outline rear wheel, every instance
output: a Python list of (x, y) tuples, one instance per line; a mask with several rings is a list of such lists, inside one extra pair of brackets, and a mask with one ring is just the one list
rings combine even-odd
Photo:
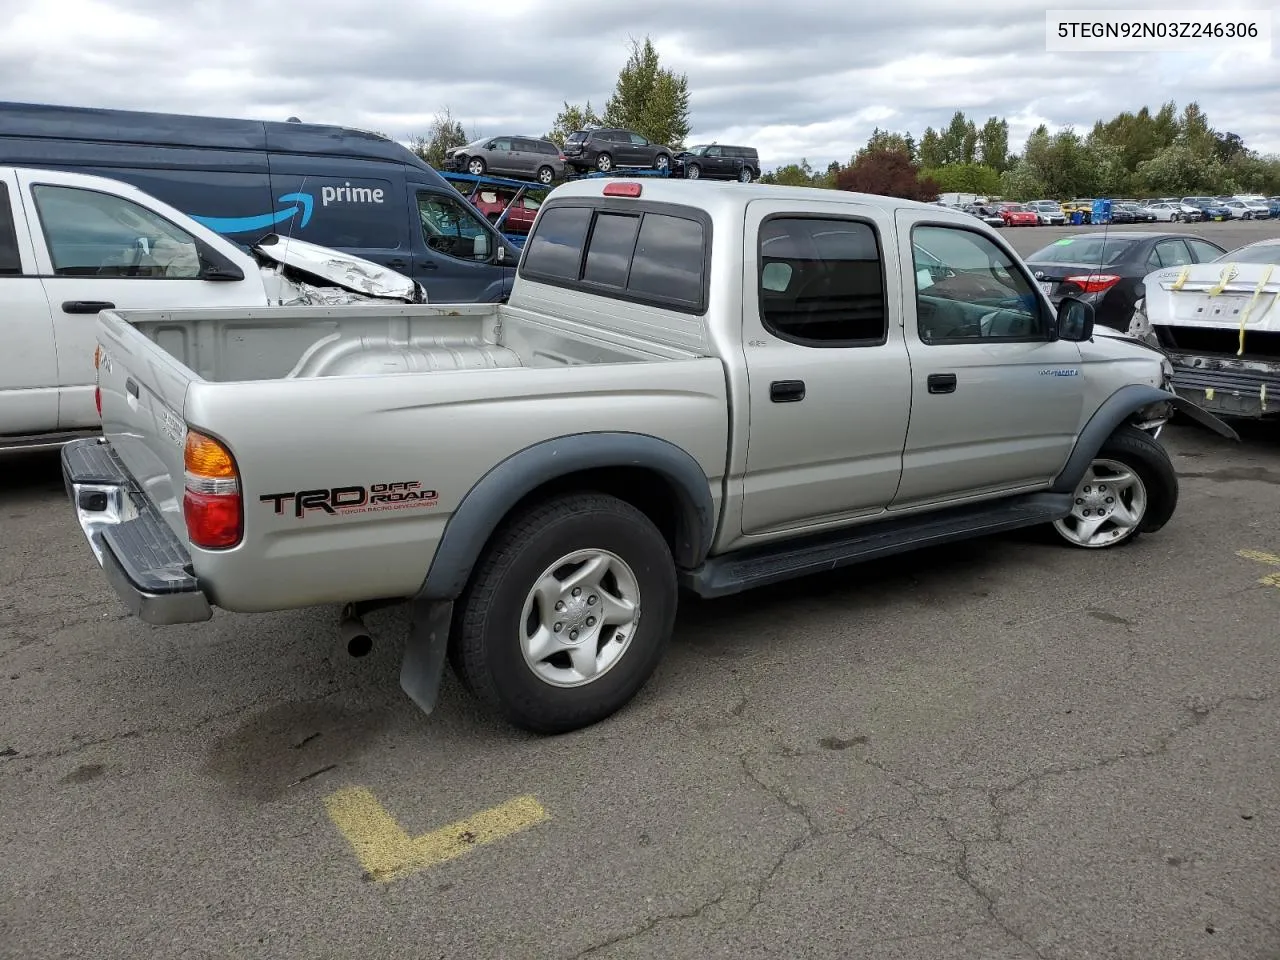
[(598, 155), (596, 162), (596, 167), (599, 172), (610, 172), (613, 168), (613, 158), (608, 152), (603, 152)]
[(1102, 447), (1074, 491), (1071, 515), (1053, 523), (1053, 528), (1064, 541), (1073, 546), (1090, 549), (1108, 548), (1136, 539), (1141, 533), (1160, 529), (1168, 521), (1178, 502), (1178, 485), (1176, 473), (1162, 445), (1151, 435), (1127, 424), (1117, 429)]
[(669, 171), (670, 161), (670, 157), (665, 154), (658, 154), (654, 162), (654, 169), (665, 173)]
[(486, 705), (517, 726), (541, 734), (563, 733), (599, 722), (624, 706), (648, 680), (661, 658), (673, 628), (677, 602), (675, 567), (667, 544), (653, 523), (631, 504), (604, 494), (583, 493), (560, 497), (534, 507), (507, 524), (488, 547), (460, 603), (451, 641), (450, 659), (464, 685)]
[(537, 180), (543, 184), (549, 184), (553, 182), (555, 174), (552, 167), (544, 165), (539, 168), (536, 174)]
[(753, 180), (753, 173), (751, 168), (744, 165), (740, 171), (738, 181), (744, 183), (751, 183)]

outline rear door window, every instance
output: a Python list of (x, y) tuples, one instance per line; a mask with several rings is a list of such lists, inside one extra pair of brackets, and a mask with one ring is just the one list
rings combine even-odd
[(597, 217), (590, 239), (583, 276), (583, 280), (589, 283), (597, 283), (622, 289), (626, 287), (640, 223), (639, 216), (608, 213), (601, 213)]
[(675, 302), (688, 307), (698, 307), (703, 297), (704, 257), (704, 227), (696, 220), (647, 212), (641, 225), (627, 287), (629, 292)]
[(536, 230), (527, 244), (520, 273), (535, 279), (546, 279), (577, 282), (588, 231), (593, 211), (587, 207), (565, 207), (550, 208), (541, 214)]
[(14, 276), (21, 275), (22, 271), (17, 241), (16, 230), (7, 185), (0, 182), (0, 276)]

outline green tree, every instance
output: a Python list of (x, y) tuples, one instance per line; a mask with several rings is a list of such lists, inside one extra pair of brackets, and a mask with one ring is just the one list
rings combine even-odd
[(963, 111), (957, 110), (946, 128), (940, 135), (942, 155), (942, 164), (969, 163), (975, 162), (977, 153), (978, 131), (973, 122), (967, 119)]
[(442, 167), (447, 151), (452, 148), (465, 145), (470, 141), (468, 135), (462, 124), (453, 117), (450, 109), (446, 106), (436, 113), (426, 132), (410, 137), (409, 148), (427, 163), (436, 168)]
[(569, 135), (576, 131), (600, 125), (601, 120), (588, 100), (584, 106), (564, 102), (562, 111), (556, 116), (552, 129), (545, 136), (562, 148)]
[(1224, 172), (1222, 165), (1213, 157), (1199, 152), (1186, 143), (1176, 143), (1161, 151), (1153, 158), (1140, 164), (1136, 171), (1140, 180), (1154, 193), (1165, 193), (1182, 196), (1194, 194), (1214, 192), (1221, 188)]
[(863, 153), (886, 150), (905, 151), (909, 156), (913, 153), (909, 135), (905, 135), (881, 129), (877, 127), (873, 131), (866, 145), (856, 152), (850, 163), (855, 162)]
[[(1012, 165), (1000, 175), (1000, 193), (1003, 197), (1020, 201), (1025, 201), (1048, 198), (1052, 196), (1048, 188), (1038, 176), (1032, 166), (1024, 161)], [(1061, 197), (1065, 200), (1071, 198)]]
[(689, 131), (689, 92), (686, 74), (676, 74), (660, 65), (659, 56), (650, 38), (646, 36), (643, 42), (632, 40), (630, 54), (618, 77), (613, 94), (606, 104), (603, 119), (606, 124), (636, 131), (652, 141), (678, 149), (683, 146)]
[(978, 135), (978, 149), (980, 162), (985, 166), (998, 172), (1002, 172), (1009, 167), (1009, 128), (1007, 120), (992, 116), (985, 123)]
[(760, 182), (779, 185), (812, 187), (824, 185), (825, 174), (816, 174), (806, 158), (798, 164), (788, 164), (765, 173), (760, 177)]
[(947, 161), (944, 150), (941, 137), (932, 127), (927, 127), (922, 136), (916, 158), (921, 165), (926, 168), (935, 168), (943, 166)]
[(992, 167), (981, 164), (952, 164), (934, 168), (922, 168), (921, 177), (935, 180), (941, 193), (971, 193), (981, 195), (999, 194), (1001, 190), (1001, 180), (999, 172)]

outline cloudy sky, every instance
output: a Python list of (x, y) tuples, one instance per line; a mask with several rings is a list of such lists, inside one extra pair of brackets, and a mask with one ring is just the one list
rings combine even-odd
[[(766, 167), (807, 158), (816, 166), (848, 158), (876, 126), (919, 133), (961, 109), (979, 121), (992, 114), (1008, 118), (1015, 151), (1036, 124), (1090, 126), (1095, 119), (1167, 100), (1200, 102), (1215, 127), (1239, 133), (1254, 149), (1280, 153), (1280, 60), (1217, 49), (1198, 53), (1046, 53), (1045, 8), (1103, 8), (1103, 3), (1026, 3), (1019, 0), (906, 0), (860, 3), (855, 0), (641, 0), (635, 4), (592, 0), (504, 0), (491, 6), (435, 0), (361, 5), (341, 0), (0, 0), (0, 97), (15, 100), (270, 119), (289, 117), (377, 129), (402, 139), (424, 129), (435, 111), (447, 106), (475, 135), (546, 132), (565, 99), (602, 106), (627, 55), (627, 38), (651, 35), (666, 65), (689, 75), (693, 139), (756, 144)], [(1125, 8), (1192, 8), (1188, 3), (1127, 1)], [(1233, 8), (1266, 10), (1271, 4), (1237, 0)]]

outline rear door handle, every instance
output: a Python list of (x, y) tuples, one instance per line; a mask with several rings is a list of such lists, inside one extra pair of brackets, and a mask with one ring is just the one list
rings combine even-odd
[(775, 403), (798, 402), (804, 399), (806, 392), (805, 381), (797, 380), (783, 380), (770, 383), (770, 400)]
[(72, 300), (63, 302), (61, 306), (64, 313), (71, 314), (96, 314), (104, 310), (115, 310), (115, 303), (104, 301), (86, 301)]
[(387, 262), (387, 266), (390, 268), (398, 271), (403, 270), (407, 267), (407, 261), (400, 259), (392, 259)]
[(927, 384), (928, 392), (932, 394), (937, 394), (952, 393), (956, 390), (957, 384), (957, 375), (953, 373), (945, 374), (930, 374), (927, 378)]

